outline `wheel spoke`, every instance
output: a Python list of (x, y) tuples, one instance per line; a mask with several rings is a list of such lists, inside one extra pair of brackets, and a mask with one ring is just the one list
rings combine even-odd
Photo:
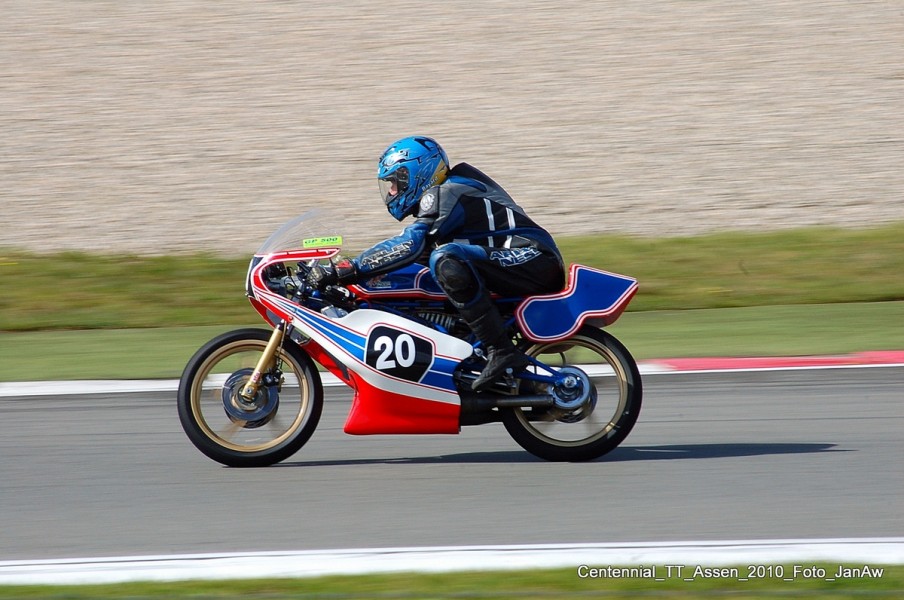
[(234, 436), (240, 432), (244, 427), (248, 421), (230, 421), (228, 426), (218, 434), (222, 438), (227, 441), (232, 440)]

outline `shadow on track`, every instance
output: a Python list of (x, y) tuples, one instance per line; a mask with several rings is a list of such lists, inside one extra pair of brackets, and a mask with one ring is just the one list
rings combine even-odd
[[(611, 462), (726, 458), (752, 456), (793, 454), (802, 454), (826, 452), (848, 452), (852, 450), (835, 449), (836, 444), (792, 443), (731, 443), (727, 444), (696, 444), (620, 447), (603, 457), (591, 462)], [(540, 463), (547, 462), (533, 456), (525, 451), (514, 450), (511, 451), (463, 453), (435, 456), (323, 460), (306, 462), (285, 462), (272, 466), (277, 468), (296, 467), (320, 467), (355, 466), (377, 464), (445, 464)]]
[(814, 443), (729, 443), (727, 444), (694, 444), (622, 447), (617, 448), (601, 460), (614, 462), (623, 461), (729, 458), (734, 457), (831, 452), (848, 452), (852, 450), (835, 449), (836, 444)]
[(533, 456), (525, 451), (515, 450), (511, 451), (463, 453), (435, 456), (359, 459), (349, 459), (327, 460), (304, 462), (284, 462), (272, 466), (274, 467), (323, 467), (369, 465), (374, 464), (449, 464), (512, 463), (547, 462)]

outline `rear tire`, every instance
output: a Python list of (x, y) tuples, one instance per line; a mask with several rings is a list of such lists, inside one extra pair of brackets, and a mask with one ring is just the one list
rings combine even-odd
[(502, 411), (503, 424), (514, 440), (528, 452), (549, 461), (585, 461), (597, 458), (616, 448), (628, 435), (638, 419), (642, 401), (642, 387), (640, 375), (635, 360), (624, 346), (609, 333), (586, 325), (569, 339), (559, 342), (535, 344), (525, 352), (551, 367), (562, 367), (566, 365), (587, 366), (591, 363), (604, 367), (588, 374), (595, 391), (585, 405), (570, 411), (553, 408), (509, 408)]
[(309, 356), (290, 341), (278, 350), (277, 363), (282, 369), (282, 383), (263, 387), (253, 403), (243, 403), (236, 393), (244, 384), (267, 344), (272, 332), (260, 329), (241, 329), (225, 333), (213, 339), (196, 352), (185, 368), (179, 386), (177, 400), (180, 421), (190, 441), (209, 458), (231, 467), (255, 467), (266, 466), (285, 460), (299, 450), (312, 435), (320, 419), (323, 403), (323, 391), (319, 374)]

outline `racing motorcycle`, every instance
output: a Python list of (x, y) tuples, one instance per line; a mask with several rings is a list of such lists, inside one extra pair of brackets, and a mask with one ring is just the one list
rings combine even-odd
[(178, 414), (190, 441), (209, 458), (231, 467), (267, 466), (291, 457), (309, 440), (318, 424), (325, 399), (321, 372), (328, 372), (355, 391), (343, 430), (349, 434), (456, 434), (465, 426), (501, 422), (516, 443), (535, 456), (552, 461), (582, 461), (594, 459), (618, 447), (638, 420), (642, 399), (642, 385), (636, 362), (626, 348), (602, 327), (612, 324), (622, 313), (638, 289), (636, 279), (576, 264), (570, 266), (566, 287), (558, 293), (524, 298), (494, 297), (517, 347), (529, 357), (529, 365), (519, 373), (510, 373), (480, 393), (470, 388), (486, 361), (484, 350), (424, 265), (416, 264), (347, 287), (333, 286), (319, 292), (306, 283), (309, 270), (327, 265), (341, 253), (343, 238), (319, 227), (325, 217), (312, 211), (291, 220), (276, 231), (253, 256), (246, 275), (246, 296), (270, 329), (244, 328), (221, 334), (202, 346), (187, 363), (178, 387)]

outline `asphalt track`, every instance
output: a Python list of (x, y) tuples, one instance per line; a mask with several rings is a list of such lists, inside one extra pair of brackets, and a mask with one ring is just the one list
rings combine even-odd
[(583, 464), (552, 464), (535, 459), (514, 444), (500, 425), (467, 428), (459, 436), (351, 437), (341, 432), (350, 394), (331, 387), (320, 427), (306, 447), (289, 461), (271, 468), (246, 470), (224, 468), (195, 451), (180, 429), (171, 392), (0, 398), (6, 421), (0, 465), (0, 560), (392, 547), (662, 542), (721, 540), (884, 538), (904, 535), (904, 469), (900, 466), (904, 450), (904, 366), (645, 376), (645, 404), (639, 423), (622, 447), (600, 460)]

